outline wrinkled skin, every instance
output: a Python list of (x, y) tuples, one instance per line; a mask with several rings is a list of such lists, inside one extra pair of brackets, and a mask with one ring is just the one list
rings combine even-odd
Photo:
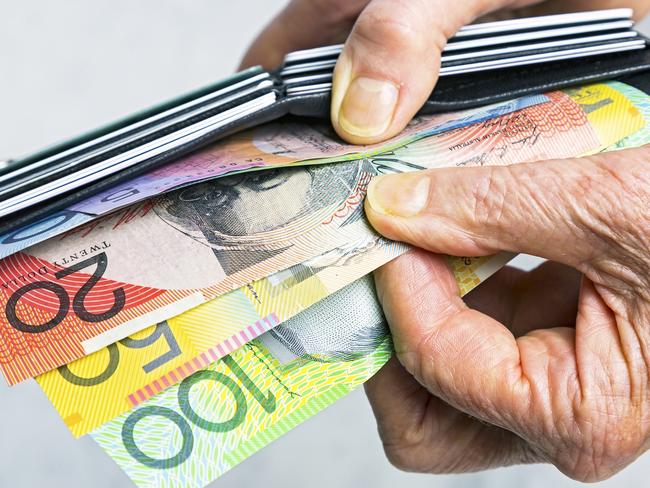
[[(650, 446), (650, 216), (650, 179), (648, 147), (574, 160), (561, 160), (494, 168), (473, 168), (433, 171), (376, 179), (365, 207), (372, 224), (385, 236), (423, 247), (390, 263), (377, 272), (378, 291), (395, 340), (397, 358), (366, 385), (367, 392), (375, 411), (388, 456), (396, 465), (409, 470), (437, 472), (467, 471), (517, 463), (550, 462), (571, 477), (584, 481), (604, 480), (634, 460)], [(461, 301), (453, 277), (437, 253), (474, 256), (491, 254), (500, 250), (529, 253), (553, 259), (530, 273), (506, 268)], [(411, 205), (401, 217), (404, 200), (394, 201), (395, 194), (412, 194), (416, 187), (423, 195), (419, 212)]]
[[(650, 448), (650, 147), (577, 159), (549, 161), (504, 167), (445, 169), (374, 178), (369, 189), (365, 212), (376, 229), (389, 238), (410, 243), (418, 247), (375, 272), (378, 292), (395, 340), (396, 356), (365, 386), (389, 460), (404, 470), (436, 473), (467, 472), (520, 463), (549, 462), (574, 479), (589, 481), (606, 479), (626, 466)], [(287, 51), (347, 40), (335, 73), (331, 121), (342, 138), (355, 143), (375, 142), (399, 133), (435, 86), (441, 51), (446, 41), (460, 26), (482, 16), (500, 17), (571, 10), (634, 6), (639, 17), (650, 9), (649, 1), (517, 1), (373, 0), (321, 1), (294, 0), (264, 31), (245, 57), (244, 64), (276, 65)], [(439, 254), (466, 256), (488, 255), (503, 250), (533, 254), (550, 260), (530, 273), (507, 267), (462, 300), (452, 275)], [(353, 86), (358, 77), (367, 80)]]

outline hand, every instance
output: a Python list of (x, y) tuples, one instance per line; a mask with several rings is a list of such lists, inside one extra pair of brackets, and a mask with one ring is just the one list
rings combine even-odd
[[(242, 68), (258, 64), (271, 69), (280, 64), (284, 55), (290, 51), (347, 41), (334, 71), (331, 110), (332, 124), (340, 136), (350, 142), (360, 144), (374, 143), (393, 136), (402, 130), (431, 94), (438, 77), (441, 53), (448, 39), (461, 27), (486, 14), (497, 11), (501, 16), (520, 15), (533, 15), (549, 12), (635, 6), (637, 15), (641, 16), (650, 9), (649, 2), (642, 0), (554, 0), (542, 2), (534, 0), (293, 0), (266, 28), (250, 48), (242, 63)], [(525, 10), (513, 11), (522, 7), (533, 6)]]
[[(377, 289), (394, 337), (396, 356), (366, 386), (388, 458), (400, 468), (425, 472), (466, 472), (519, 463), (550, 462), (572, 478), (587, 481), (603, 480), (625, 467), (650, 447), (650, 189), (650, 146), (573, 160), (559, 160), (509, 166), (445, 169), (377, 177), (371, 182), (365, 210), (375, 229), (390, 238), (422, 247), (391, 262), (376, 273)], [(506, 268), (461, 301), (453, 276), (437, 253), (465, 256), (488, 255), (502, 250), (527, 253), (554, 260), (528, 273)]]

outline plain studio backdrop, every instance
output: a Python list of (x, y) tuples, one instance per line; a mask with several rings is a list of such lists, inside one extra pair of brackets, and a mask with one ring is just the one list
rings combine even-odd
[[(235, 70), (244, 51), (259, 30), (286, 2), (279, 0), (248, 0), (237, 2), (198, 0), (190, 2), (163, 0), (107, 0), (51, 2), (0, 0), (0, 158), (20, 155), (225, 76)], [(232, 470), (213, 485), (225, 488), (261, 485), (269, 487), (409, 487), (447, 488), (495, 486), (564, 488), (578, 486), (549, 465), (523, 466), (470, 475), (437, 476), (408, 474), (397, 471), (385, 460), (370, 408), (361, 388), (284, 436)], [(90, 438), (74, 439), (35, 382), (30, 381), (10, 389), (0, 382), (0, 487), (94, 488), (131, 486), (128, 478)], [(650, 456), (646, 456), (617, 476), (597, 486), (635, 486), (650, 475)], [(535, 261), (525, 257), (518, 264), (529, 268)]]

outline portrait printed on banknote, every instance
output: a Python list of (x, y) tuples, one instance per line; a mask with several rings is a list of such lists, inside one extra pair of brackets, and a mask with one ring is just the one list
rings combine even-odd
[(356, 192), (372, 170), (370, 164), (363, 161), (355, 161), (347, 163), (312, 167), (298, 167), (247, 173), (202, 183), (167, 194), (158, 201), (155, 210), (159, 217), (178, 231), (211, 248), (223, 268), (230, 274), (283, 251), (290, 247), (294, 236), (303, 234), (321, 225)]

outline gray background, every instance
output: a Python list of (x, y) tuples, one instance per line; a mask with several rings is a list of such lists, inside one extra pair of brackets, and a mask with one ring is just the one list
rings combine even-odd
[[(189, 2), (162, 0), (107, 0), (51, 2), (0, 0), (0, 156), (17, 156), (232, 73), (245, 48), (265, 22), (286, 2), (279, 0), (251, 0), (235, 2), (196, 0)], [(214, 486), (239, 487), (261, 484), (270, 487), (312, 486), (437, 487), (495, 486), (506, 487), (563, 487), (578, 486), (549, 466), (517, 467), (470, 475), (436, 476), (405, 474), (393, 469), (385, 460), (366, 399), (360, 389), (252, 457), (216, 482)], [(8, 389), (0, 379), (0, 487), (112, 487), (131, 486), (126, 475), (89, 439), (74, 440), (34, 381)], [(597, 486), (640, 485), (650, 474), (650, 456), (646, 456), (617, 476)], [(518, 262), (526, 268), (535, 261), (525, 257)]]

